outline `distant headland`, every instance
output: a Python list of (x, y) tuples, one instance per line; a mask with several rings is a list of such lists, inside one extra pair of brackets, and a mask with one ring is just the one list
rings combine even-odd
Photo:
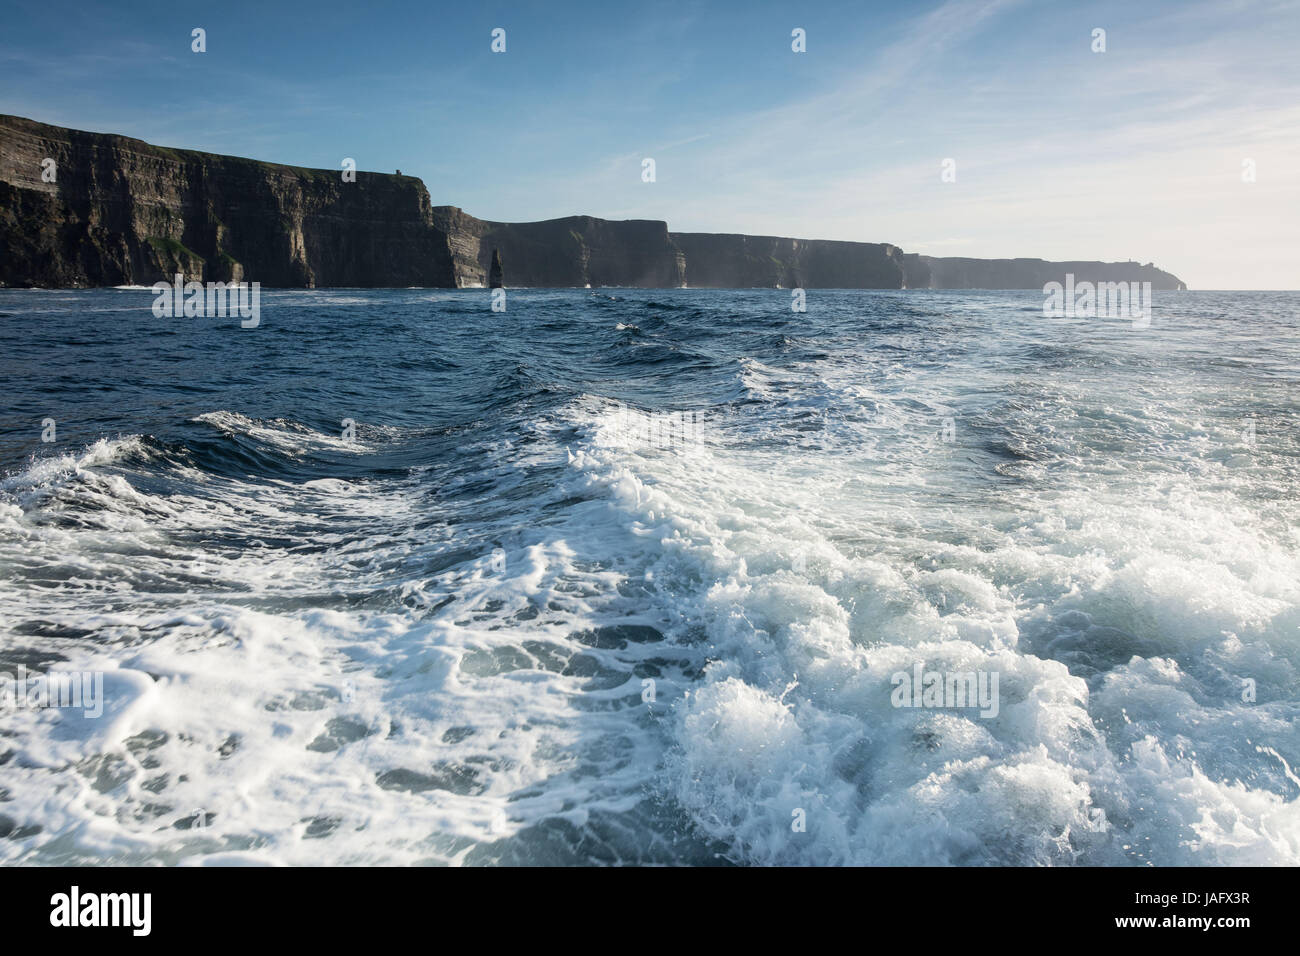
[(416, 177), (355, 171), (311, 169), (154, 145), (127, 137), (68, 129), (0, 114), (0, 286), (64, 288), (154, 284), (179, 274), (202, 281), (257, 281), (268, 287), (577, 287), (594, 286), (738, 288), (1038, 289), (1071, 273), (1080, 282), (1150, 282), (1153, 289), (1182, 290), (1184, 282), (1150, 264), (933, 257), (907, 253), (892, 244), (670, 231), (664, 221), (609, 221), (583, 215), (523, 224), (480, 220), (453, 206), (433, 206), (424, 184)]

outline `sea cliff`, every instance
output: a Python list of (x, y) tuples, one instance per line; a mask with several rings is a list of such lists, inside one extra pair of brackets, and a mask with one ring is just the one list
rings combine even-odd
[(69, 287), (147, 285), (179, 274), (205, 281), (257, 281), (270, 287), (472, 287), (500, 283), (516, 287), (631, 286), (635, 287), (934, 288), (1039, 288), (1072, 272), (1077, 281), (1150, 281), (1155, 289), (1185, 289), (1180, 279), (1149, 264), (940, 258), (909, 254), (891, 244), (669, 231), (666, 222), (649, 220), (610, 221), (583, 215), (523, 224), (480, 220), (453, 206), (433, 206), (424, 184), (417, 177), (358, 171), (346, 182), (341, 170), (310, 169), (215, 154), (156, 146), (128, 137), (67, 129), (0, 114), (0, 287)]

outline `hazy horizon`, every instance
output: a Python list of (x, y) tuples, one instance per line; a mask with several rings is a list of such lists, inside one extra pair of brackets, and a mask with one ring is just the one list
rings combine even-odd
[[(15, 9), (0, 40), (0, 111), (73, 128), (120, 134), (163, 145), (331, 170), (351, 156), (363, 170), (407, 173), (423, 180), (435, 205), (456, 205), (480, 219), (518, 222), (569, 216), (665, 220), (673, 230), (892, 243), (909, 252), (938, 256), (1151, 262), (1198, 290), (1296, 289), (1300, 195), (1293, 169), (1300, 147), (1300, 70), (1293, 60), (1300, 23), (1295, 3), (1092, 4), (1082, 10), (1013, 0), (951, 0), (898, 11), (867, 5), (737, 5), (647, 4), (630, 16), (592, 5), (437, 10), (404, 3), (380, 9), (325, 3), (309, 18), (238, 2), (218, 15), (198, 5), (144, 4), (128, 18), (79, 3), (58, 10)], [(206, 51), (191, 51), (191, 29), (206, 30)], [(806, 32), (806, 53), (791, 50), (795, 28)], [(496, 28), (506, 30), (505, 52), (490, 49)], [(655, 160), (655, 180), (642, 181), (646, 158)], [(1105, 30), (1105, 52), (1094, 52), (1096, 29)]]

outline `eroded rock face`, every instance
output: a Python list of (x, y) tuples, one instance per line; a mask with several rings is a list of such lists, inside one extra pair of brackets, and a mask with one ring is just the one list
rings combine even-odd
[[(704, 233), (670, 233), (662, 220), (609, 221), (583, 215), (523, 224), (480, 220), (453, 206), (432, 206), (423, 182), (410, 176), (355, 172), (355, 181), (345, 183), (341, 170), (315, 170), (151, 145), (128, 137), (76, 131), (0, 114), (0, 285), (62, 287), (149, 284), (181, 274), (204, 281), (257, 281), (271, 287), (479, 287), (503, 284), (502, 262), (509, 262), (512, 287), (895, 288), (1040, 288), (1073, 272), (1077, 281), (1150, 281), (1155, 289), (1185, 289), (1181, 280), (1148, 264), (939, 258), (909, 254), (889, 244)], [(41, 178), (46, 159), (54, 161), (54, 182)]]
[(490, 282), (491, 258), (495, 250), (509, 266), (511, 287), (580, 287), (589, 286), (676, 287), (684, 284), (684, 266), (681, 252), (671, 241), (665, 222), (646, 220), (609, 221), (583, 215), (529, 223), (504, 223), (476, 219), (456, 207), (434, 207), (434, 223), (449, 235), (457, 286), (483, 286)]
[(704, 233), (670, 233), (671, 237), (685, 257), (687, 285), (696, 288), (744, 288), (748, 287), (815, 288), (902, 288), (904, 281), (901, 250), (889, 244)]
[[(985, 259), (917, 256), (918, 264), (912, 268), (918, 283), (908, 282), (908, 288), (965, 289), (1041, 289), (1049, 282), (1064, 282), (1067, 274), (1072, 274), (1077, 282), (1150, 282), (1153, 290), (1186, 290), (1186, 285), (1175, 276), (1150, 264), (1131, 262), (1065, 261), (1053, 262), (1040, 259)], [(928, 284), (920, 284), (922, 270), (928, 274)]]
[[(446, 236), (433, 226), (429, 196), (419, 179), (358, 172), (354, 183), (342, 181), (341, 171), (313, 170), (184, 150), (170, 150), (125, 137), (68, 130), (10, 116), (0, 116), (0, 284), (78, 287), (152, 283), (181, 273), (202, 280), (255, 280), (272, 287), (452, 285), (451, 257)], [(42, 162), (48, 158), (55, 160), (56, 182), (42, 182)]]

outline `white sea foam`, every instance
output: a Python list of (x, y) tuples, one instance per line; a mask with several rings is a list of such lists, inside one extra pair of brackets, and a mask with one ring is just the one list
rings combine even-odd
[[(535, 423), (527, 448), (497, 462), (503, 481), (526, 481), (529, 468), (564, 468), (549, 496), (461, 531), (455, 520), (467, 510), (421, 480), (272, 482), (207, 475), (172, 492), (144, 491), (117, 467), (141, 439), (100, 442), (79, 455), (45, 459), (5, 481), (0, 509), (0, 565), (45, 583), (4, 591), (12, 646), (37, 633), (64, 658), (59, 667), (104, 671), (112, 705), (100, 722), (53, 710), (0, 713), (9, 759), (0, 815), (44, 828), (36, 838), (0, 841), (0, 860), (34, 862), (312, 863), (566, 861), (549, 834), (581, 831), (605, 861), (727, 858), (750, 863), (1295, 864), (1300, 861), (1300, 789), (1280, 754), (1294, 749), (1300, 580), (1294, 503), (1254, 503), (1257, 464), (1216, 453), (1233, 435), (1164, 407), (1157, 430), (1139, 408), (1090, 410), (1084, 389), (1017, 413), (1002, 445), (937, 439), (950, 394), (915, 368), (886, 370), (869, 385), (849, 366), (827, 361), (784, 370), (746, 361), (737, 385), (781, 414), (711, 409), (689, 449), (624, 441), (630, 410), (584, 395), (559, 420)], [(998, 673), (998, 714), (893, 706), (891, 676), (920, 662), (938, 671)], [(301, 426), (214, 411), (198, 421), (287, 454), (370, 449)], [(1171, 463), (1131, 475), (1087, 455), (1119, 417)], [(231, 547), (232, 534), (264, 545)]]
[[(1295, 740), (1296, 638), (1300, 620), (1300, 564), (1293, 541), (1221, 493), (1184, 478), (1093, 484), (1086, 472), (1056, 484), (1047, 498), (1031, 488), (1016, 489), (1018, 512), (990, 530), (987, 512), (954, 511), (942, 496), (910, 495), (911, 509), (899, 509), (900, 483), (924, 488), (954, 455), (940, 444), (926, 458), (906, 450), (928, 426), (905, 421), (888, 457), (841, 454), (809, 462), (745, 439), (744, 422), (694, 457), (586, 455), (576, 461), (627, 515), (631, 528), (662, 546), (648, 569), (685, 620), (703, 623), (711, 664), (674, 710), (669, 787), (699, 825), (742, 861), (776, 863), (1295, 863), (1300, 860), (1300, 792), (1254, 745), (1267, 739)], [(1000, 673), (1003, 705), (997, 719), (891, 707), (890, 675), (921, 660), (942, 670)], [(806, 811), (807, 833), (790, 830), (794, 810)], [(1242, 701), (1244, 679), (1257, 682), (1258, 701)], [(887, 413), (862, 430), (898, 429)], [(1093, 689), (1067, 663), (1097, 677)]]
[(296, 422), (281, 420), (270, 422), (257, 421), (240, 414), (223, 410), (199, 415), (195, 420), (212, 426), (226, 433), (244, 435), (257, 440), (279, 451), (296, 456), (308, 451), (328, 449), (356, 452), (365, 450), (368, 446), (354, 438), (342, 438), (342, 424), (338, 436), (323, 433)]

